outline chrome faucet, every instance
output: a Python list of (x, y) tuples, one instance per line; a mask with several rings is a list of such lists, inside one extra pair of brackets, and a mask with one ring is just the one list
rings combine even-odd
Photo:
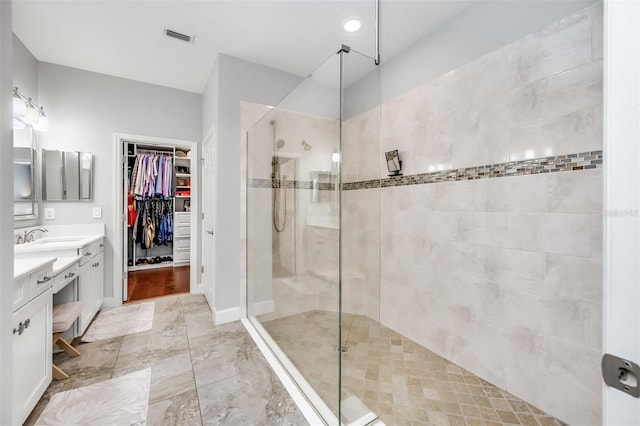
[(36, 231), (47, 232), (49, 231), (45, 228), (40, 227), (32, 229), (29, 231), (25, 231), (24, 234), (23, 239), (24, 243), (32, 242), (34, 240), (33, 233)]

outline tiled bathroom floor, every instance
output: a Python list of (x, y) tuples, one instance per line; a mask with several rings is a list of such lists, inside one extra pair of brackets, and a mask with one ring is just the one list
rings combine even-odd
[[(485, 381), (410, 340), (362, 315), (343, 314), (343, 338), (348, 349), (343, 358), (343, 398), (354, 394), (387, 425), (462, 425), (473, 426), (524, 425), (528, 426), (565, 425), (560, 421), (529, 404)], [(337, 351), (337, 314), (323, 311), (311, 311), (262, 323), (264, 327), (332, 410), (337, 411), (338, 380)]]
[(307, 423), (240, 322), (216, 326), (212, 322), (210, 309), (202, 296), (185, 294), (155, 299), (154, 323), (151, 330), (112, 339), (77, 345), (82, 355), (77, 358), (69, 358), (64, 352), (55, 356), (55, 363), (70, 375), (69, 380), (53, 381), (27, 420), (26, 425), (34, 425), (50, 398), (56, 393), (100, 382), (151, 367), (151, 386), (149, 395), (147, 425), (302, 425)]

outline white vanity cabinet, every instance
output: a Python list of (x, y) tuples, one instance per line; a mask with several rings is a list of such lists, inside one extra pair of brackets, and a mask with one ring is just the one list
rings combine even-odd
[(104, 246), (103, 239), (99, 241), (81, 249), (78, 276), (78, 300), (82, 302), (83, 307), (78, 322), (78, 336), (83, 334), (86, 330), (88, 326), (101, 307), (103, 302), (104, 282)]
[(12, 366), (13, 376), (12, 391), (13, 407), (12, 424), (22, 424), (28, 416), (46, 390), (52, 379), (52, 290), (51, 285), (53, 259), (43, 268), (39, 268), (30, 273), (16, 279), (14, 293), (28, 294), (28, 300), (13, 312), (13, 347)]

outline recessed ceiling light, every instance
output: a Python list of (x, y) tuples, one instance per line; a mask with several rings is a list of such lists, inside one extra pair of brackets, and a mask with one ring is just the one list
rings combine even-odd
[(361, 23), (359, 19), (355, 18), (351, 18), (346, 21), (345, 20), (344, 27), (345, 31), (350, 32), (354, 32), (358, 31), (361, 27)]

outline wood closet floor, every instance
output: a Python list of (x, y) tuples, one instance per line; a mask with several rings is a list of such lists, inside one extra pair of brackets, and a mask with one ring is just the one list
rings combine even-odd
[(130, 302), (149, 298), (181, 293), (188, 293), (190, 290), (190, 266), (183, 266), (181, 267), (173, 267), (128, 272), (128, 296), (127, 301)]

